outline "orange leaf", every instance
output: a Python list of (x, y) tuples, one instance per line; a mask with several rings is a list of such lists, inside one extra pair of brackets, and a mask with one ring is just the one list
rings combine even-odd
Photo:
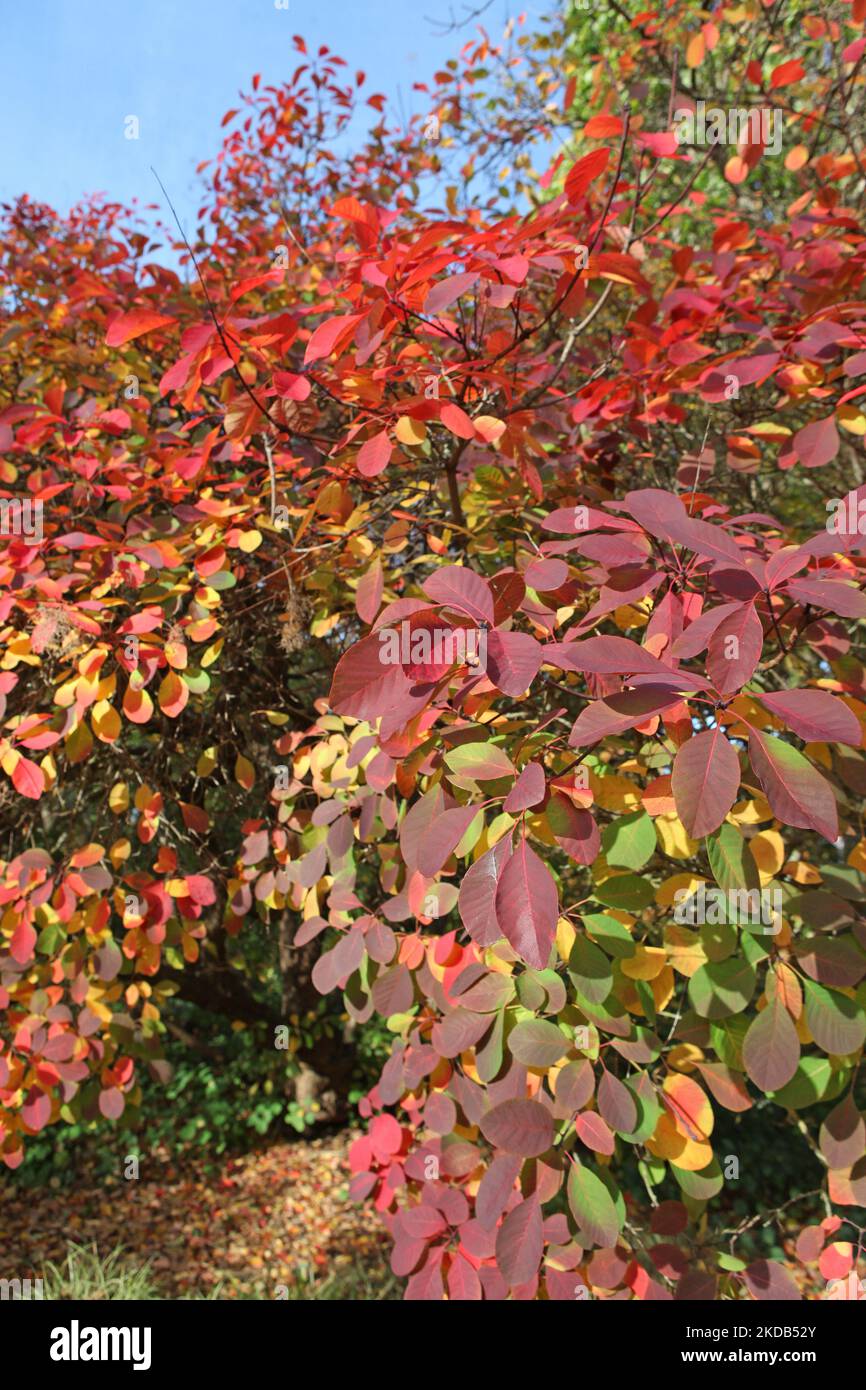
[(602, 138), (619, 137), (622, 132), (622, 121), (621, 117), (609, 115), (598, 115), (591, 118), (583, 128), (583, 134), (590, 138)]
[(177, 718), (185, 707), (189, 698), (189, 689), (182, 677), (172, 670), (164, 678), (159, 688), (158, 699), (161, 710), (170, 718)]
[(691, 37), (686, 48), (686, 63), (688, 67), (694, 69), (700, 66), (705, 56), (706, 50), (706, 43), (703, 33), (699, 32)]

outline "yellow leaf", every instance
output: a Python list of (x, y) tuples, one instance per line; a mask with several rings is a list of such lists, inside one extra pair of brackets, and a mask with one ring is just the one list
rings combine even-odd
[(753, 799), (737, 803), (732, 809), (729, 817), (736, 825), (750, 825), (759, 824), (773, 819), (773, 814), (766, 800), (759, 795)]
[(396, 439), (401, 443), (410, 447), (420, 445), (427, 437), (427, 426), (422, 420), (416, 420), (409, 416), (403, 415), (398, 419), (394, 432)]
[(128, 809), (130, 800), (128, 783), (120, 781), (113, 785), (109, 794), (109, 807), (114, 814), (119, 815)]
[(200, 666), (203, 668), (208, 668), (218, 659), (225, 640), (222, 636), (207, 647), (203, 653), (200, 660)]
[(656, 947), (646, 947), (642, 945), (637, 945), (634, 955), (620, 961), (622, 973), (632, 979), (645, 980), (655, 979), (662, 971), (666, 963), (666, 954), (663, 949)]
[(849, 866), (854, 868), (861, 872), (866, 873), (866, 839), (861, 839), (854, 847), (851, 851), (846, 861)]
[(683, 1043), (673, 1047), (667, 1055), (666, 1060), (669, 1066), (681, 1072), (687, 1073), (694, 1070), (696, 1064), (704, 1059), (704, 1052), (694, 1044)]
[(71, 763), (78, 763), (84, 761), (89, 755), (93, 748), (93, 738), (84, 720), (71, 732), (65, 741), (65, 749), (67, 760)]
[(576, 930), (566, 918), (561, 917), (558, 921), (555, 940), (558, 954), (561, 960), (567, 963), (577, 935)]
[(129, 858), (132, 848), (131, 843), (128, 838), (122, 837), (114, 842), (109, 849), (109, 858), (116, 871), (124, 861)]
[(234, 773), (235, 778), (239, 785), (248, 791), (252, 789), (255, 781), (255, 770), (252, 763), (242, 755), (238, 755), (235, 764)]
[(199, 757), (196, 766), (196, 776), (200, 778), (204, 778), (210, 775), (217, 765), (217, 750), (215, 746), (211, 746), (203, 751)]
[(493, 416), (483, 415), (474, 419), (473, 423), (476, 434), (486, 442), (491, 444), (495, 442), (504, 434), (507, 427), (505, 422)]
[(258, 549), (262, 542), (262, 533), (256, 529), (252, 529), (241, 534), (239, 541), (239, 547), (242, 552), (248, 554), (253, 552)]
[(640, 803), (640, 791), (636, 784), (625, 777), (614, 774), (597, 777), (590, 769), (590, 782), (596, 803), (604, 810), (622, 812), (636, 809)]
[(657, 837), (661, 848), (668, 857), (676, 859), (686, 859), (691, 858), (698, 853), (698, 843), (690, 837), (676, 812), (665, 812), (658, 815), (654, 821)]
[(697, 1141), (687, 1138), (677, 1129), (671, 1116), (665, 1112), (659, 1119), (654, 1135), (647, 1141), (646, 1147), (654, 1156), (667, 1159), (686, 1171), (699, 1171), (708, 1166), (713, 1157), (712, 1148), (708, 1141)]
[(863, 436), (866, 432), (866, 416), (854, 405), (849, 402), (837, 408), (836, 414), (839, 425), (852, 435)]
[(96, 736), (102, 741), (108, 743), (114, 742), (121, 732), (122, 722), (117, 710), (107, 701), (100, 701), (92, 708), (91, 721)]
[[(802, 885), (817, 885), (823, 881), (821, 875), (813, 865), (803, 860), (789, 860), (784, 866), (784, 874), (795, 882)], [(854, 867), (851, 857), (849, 856), (848, 863)], [(856, 852), (856, 845), (852, 855)], [(866, 858), (863, 863), (866, 865)]]
[(677, 894), (682, 890), (687, 898), (696, 892), (702, 883), (708, 882), (705, 878), (689, 873), (679, 873), (666, 880), (656, 889), (655, 898), (658, 905), (663, 908), (668, 908), (673, 906), (677, 899)]
[(700, 934), (683, 925), (673, 924), (665, 929), (665, 938), (668, 959), (674, 970), (689, 979), (698, 969), (707, 964), (708, 959), (702, 945)]
[(785, 859), (785, 846), (781, 835), (775, 830), (765, 830), (752, 837), (748, 843), (759, 870), (762, 887), (772, 880), (781, 869)]

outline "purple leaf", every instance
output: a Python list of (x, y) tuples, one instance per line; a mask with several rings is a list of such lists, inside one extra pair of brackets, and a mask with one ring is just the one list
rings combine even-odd
[(549, 871), (523, 838), (506, 864), (496, 887), (495, 912), (503, 933), (517, 954), (532, 967), (538, 969), (546, 968), (555, 936), (559, 906), (556, 885)]
[(860, 747), (862, 740), (861, 726), (856, 716), (843, 701), (828, 692), (808, 689), (796, 689), (778, 692), (761, 693), (760, 700), (770, 711), (780, 717), (794, 733), (808, 742), (825, 741)]
[(703, 838), (721, 825), (734, 803), (740, 784), (740, 768), (738, 756), (722, 730), (718, 727), (700, 733), (681, 745), (674, 760), (671, 785), (678, 813), (689, 835), (696, 839)]

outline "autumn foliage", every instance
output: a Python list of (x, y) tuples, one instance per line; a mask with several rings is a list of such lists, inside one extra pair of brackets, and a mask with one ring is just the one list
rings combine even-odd
[[(866, 1205), (866, 1136), (860, 1067), (866, 1034), (864, 554), (865, 158), (848, 103), (862, 97), (863, 2), (837, 10), (793, 6), (786, 21), (756, 3), (700, 24), (683, 4), (628, 14), (599, 5), (590, 30), (521, 38), (516, 66), (483, 34), (430, 87), (436, 137), (394, 127), (374, 95), (370, 139), (349, 158), (332, 153), (364, 87), (330, 51), (307, 55), (284, 87), (252, 90), (234, 113), (205, 196), (183, 277), (160, 262), (147, 226), (115, 204), (87, 204), (64, 219), (25, 198), (6, 209), (0, 479), (5, 499), (42, 504), (43, 536), (4, 536), (0, 575), (4, 859), (0, 881), (0, 1155), (13, 1168), (31, 1135), (72, 1117), (117, 1119), (138, 1101), (141, 1068), (159, 1072), (170, 998), (205, 978), (249, 1024), (272, 1022), (258, 983), (281, 935), (280, 968), (304, 959), (319, 996), (339, 995), (352, 1026), (385, 1018), (394, 1048), (362, 1108), (369, 1130), (352, 1150), (352, 1196), (373, 1201), (393, 1234), (393, 1267), (414, 1299), (800, 1297), (795, 1269), (843, 1281), (855, 1265), (846, 1213)], [(829, 1215), (806, 1226), (785, 1262), (740, 1258), (722, 1226), (731, 1151), (713, 1146), (716, 1117), (771, 1108), (821, 1157)], [(776, 103), (785, 121), (785, 154), (773, 163), (760, 144), (692, 150), (672, 136), (672, 110), (706, 91), (718, 105)], [(719, 902), (746, 892), (775, 910), (745, 922)], [(599, 56), (605, 23), (618, 25), (619, 43)], [(570, 152), (550, 150), (551, 123)]]

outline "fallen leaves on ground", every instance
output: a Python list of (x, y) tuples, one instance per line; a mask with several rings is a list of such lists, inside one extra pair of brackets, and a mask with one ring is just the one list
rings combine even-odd
[(215, 1175), (190, 1159), (181, 1164), (151, 1156), (142, 1159), (140, 1179), (98, 1178), (79, 1180), (73, 1187), (5, 1190), (2, 1200), (3, 1249), (0, 1276), (39, 1272), (45, 1262), (65, 1259), (68, 1242), (96, 1246), (103, 1255), (122, 1245), (131, 1265), (148, 1261), (161, 1294), (168, 1298), (207, 1296), (219, 1288), (219, 1297), (279, 1298), (281, 1284), (299, 1295), (322, 1280), (360, 1275), (375, 1282), (387, 1278), (387, 1236), (375, 1211), (348, 1202), (346, 1154), (355, 1134), (345, 1133), (335, 1137), (281, 1144), (231, 1159)]

